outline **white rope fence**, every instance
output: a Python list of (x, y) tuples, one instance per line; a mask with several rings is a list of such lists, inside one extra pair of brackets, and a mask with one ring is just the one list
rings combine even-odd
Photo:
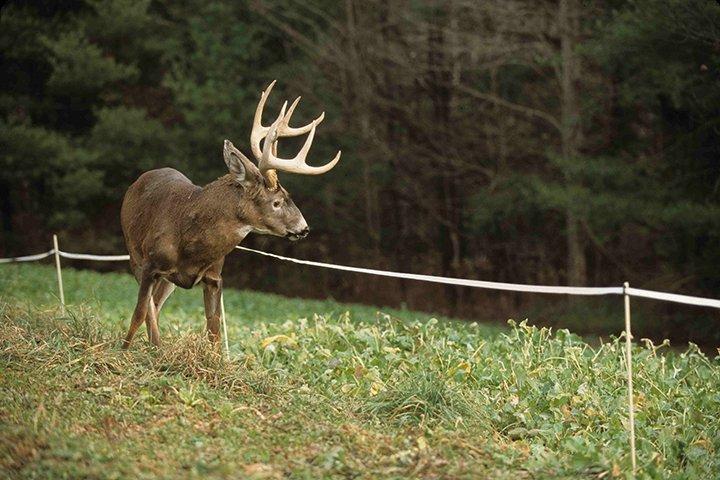
[(55, 248), (48, 251), (39, 254), (7, 258), (0, 258), (0, 264), (7, 263), (23, 262), (36, 261), (41, 260), (55, 254)]
[[(626, 349), (625, 354), (627, 377), (629, 439), (630, 445), (633, 477), (636, 470), (636, 457), (632, 361), (631, 347), (632, 343), (630, 305), (630, 296), (720, 309), (720, 299), (715, 299), (633, 288), (626, 282), (621, 287), (580, 287), (535, 285), (495, 282), (458, 278), (397, 272), (334, 264), (291, 258), (237, 245), (237, 249), (292, 263), (335, 270), (394, 278), (485, 289), (521, 292), (588, 296), (607, 295), (623, 295), (624, 299)], [(64, 252), (59, 249), (57, 236), (53, 234), (53, 249), (39, 254), (8, 258), (0, 258), (0, 264), (8, 263), (38, 261), (54, 255), (56, 267), (60, 300), (64, 312), (65, 304), (60, 258), (93, 261), (129, 261), (129, 255), (99, 255)], [(224, 342), (224, 349), (229, 359), (229, 352), (224, 302), (221, 294), (221, 314)]]
[(77, 260), (105, 261), (129, 261), (129, 255), (101, 255), (83, 254), (73, 253), (58, 251), (59, 256), (65, 258)]
[(631, 288), (625, 284), (619, 287), (582, 287), (554, 286), (519, 284), (485, 281), (448, 277), (395, 272), (332, 264), (292, 258), (236, 245), (237, 249), (293, 263), (330, 269), (412, 280), (488, 289), (523, 292), (575, 295), (589, 296), (602, 295), (626, 295), (706, 307), (720, 308), (720, 300), (693, 296), (668, 293), (650, 290)]
[(337, 270), (396, 278), (478, 288), (523, 292), (559, 294), (578, 295), (585, 295), (589, 296), (596, 295), (623, 294), (623, 287), (582, 287), (552, 286), (517, 284), (485, 281), (457, 278), (387, 271), (318, 262), (287, 257), (236, 245), (236, 249), (250, 252), (293, 263)]

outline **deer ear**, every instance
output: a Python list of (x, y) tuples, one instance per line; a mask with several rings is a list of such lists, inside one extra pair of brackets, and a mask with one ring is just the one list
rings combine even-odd
[(228, 140), (225, 140), (223, 151), (224, 160), (230, 172), (238, 176), (239, 181), (246, 181), (253, 177), (257, 177), (259, 175), (259, 171), (255, 165), (243, 154)]

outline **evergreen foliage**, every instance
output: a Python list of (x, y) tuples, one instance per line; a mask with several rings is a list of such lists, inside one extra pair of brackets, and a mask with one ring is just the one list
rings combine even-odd
[[(625, 279), (638, 286), (717, 296), (720, 280), (720, 5), (706, 0), (622, 0), (610, 2), (495, 0), (488, 2), (325, 1), (279, 2), (96, 0), (57, 2), (37, 0), (5, 3), (0, 14), (1, 91), (0, 102), (0, 255), (22, 254), (46, 248), (50, 232), (60, 230), (74, 242), (71, 249), (116, 252), (123, 248), (117, 215), (124, 190), (142, 172), (162, 165), (177, 168), (198, 184), (224, 174), (221, 144), (228, 137), (249, 154), (247, 140), (258, 93), (274, 78), (280, 80), (269, 109), (276, 109), (282, 97), (304, 96), (297, 122), (322, 109), (328, 112), (311, 154), (318, 164), (340, 146), (344, 152), (339, 168), (321, 178), (282, 178), (313, 226), (313, 241), (291, 247), (278, 243), (274, 247), (333, 261), (446, 275), (532, 283), (616, 284)], [(282, 267), (268, 266), (266, 279), (252, 285), (303, 295), (333, 295), (380, 303), (408, 301), (418, 308), (434, 308), (469, 316), (487, 311), (482, 294), (448, 287), (443, 294), (397, 283), (383, 289), (328, 277), (279, 282)], [(528, 299), (509, 297), (508, 303), (523, 311)]]

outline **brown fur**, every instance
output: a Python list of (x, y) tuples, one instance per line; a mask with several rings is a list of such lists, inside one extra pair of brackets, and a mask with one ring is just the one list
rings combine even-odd
[(128, 347), (139, 325), (145, 321), (150, 341), (159, 345), (158, 314), (164, 302), (176, 286), (190, 288), (203, 281), (206, 318), (210, 338), (215, 341), (219, 338), (220, 298), (222, 287), (222, 268), (225, 256), (251, 231), (289, 237), (294, 240), (305, 236), (308, 229), (304, 219), (284, 188), (280, 187), (274, 191), (268, 189), (264, 178), (253, 164), (237, 155), (233, 145), (226, 141), (225, 159), (232, 172), (203, 187), (196, 186), (183, 174), (171, 168), (163, 168), (144, 173), (130, 186), (124, 198), (121, 211), (121, 222), (133, 272), (140, 285), (138, 300), (124, 344)]

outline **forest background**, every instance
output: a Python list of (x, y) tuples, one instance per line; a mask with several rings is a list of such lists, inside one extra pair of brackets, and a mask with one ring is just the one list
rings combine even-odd
[[(278, 78), (268, 111), (278, 109), (282, 100), (304, 96), (296, 121), (306, 121), (325, 110), (309, 160), (319, 165), (341, 148), (344, 158), (333, 171), (320, 177), (280, 176), (312, 227), (311, 237), (299, 243), (251, 235), (244, 244), (302, 258), (383, 269), (508, 282), (605, 286), (629, 281), (633, 286), (714, 297), (720, 294), (720, 6), (711, 0), (485, 0), (394, 0), (214, 1), (87, 0), (5, 2), (0, 15), (0, 257), (49, 250), (51, 234), (58, 231), (65, 251), (124, 254), (118, 211), (125, 190), (143, 170), (164, 166), (176, 167), (199, 185), (226, 173), (220, 150), (225, 137), (249, 154), (248, 142), (253, 112), (263, 87)], [(511, 317), (601, 334), (621, 331), (621, 303), (618, 298), (573, 301), (556, 297), (482, 291), (300, 268), (237, 252), (225, 264), (226, 285), (293, 295), (405, 307), (488, 321), (502, 321)], [(720, 344), (717, 311), (637, 300), (638, 336)], [(74, 262), (75, 267), (128, 269), (126, 265)], [(291, 153), (299, 144), (288, 141), (281, 149)]]

